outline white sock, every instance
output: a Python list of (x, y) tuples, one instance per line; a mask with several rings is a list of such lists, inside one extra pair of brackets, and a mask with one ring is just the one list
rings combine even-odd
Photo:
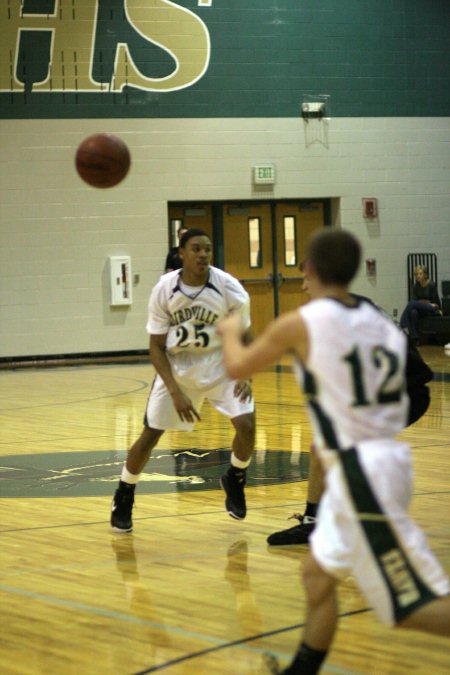
[(130, 484), (134, 484), (134, 485), (138, 483), (140, 476), (140, 474), (133, 474), (128, 471), (126, 467), (126, 464), (124, 464), (121, 475), (121, 480), (126, 483)]
[(245, 469), (249, 466), (251, 462), (251, 458), (245, 461), (243, 461), (237, 458), (233, 452), (232, 451), (231, 458), (231, 465), (234, 467), (241, 469)]

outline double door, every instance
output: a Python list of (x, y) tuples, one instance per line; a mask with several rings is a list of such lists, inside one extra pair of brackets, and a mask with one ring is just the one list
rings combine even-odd
[(291, 310), (306, 302), (308, 297), (303, 288), (303, 275), (300, 269), (300, 264), (304, 258), (306, 243), (311, 233), (324, 226), (323, 202), (274, 202), (249, 205), (246, 210), (225, 204), (223, 213), (224, 269), (240, 279), (251, 298), (252, 323), (254, 335), (258, 334), (267, 323), (280, 314)]
[(310, 235), (325, 224), (323, 201), (262, 202), (206, 204), (194, 207), (187, 205), (169, 205), (169, 219), (172, 229), (179, 224), (188, 227), (200, 227), (211, 236), (215, 253), (215, 263), (240, 280), (250, 295), (253, 333), (258, 334), (273, 318), (306, 302), (308, 298), (303, 288), (303, 275), (299, 268), (301, 262), (304, 258), (306, 243)]

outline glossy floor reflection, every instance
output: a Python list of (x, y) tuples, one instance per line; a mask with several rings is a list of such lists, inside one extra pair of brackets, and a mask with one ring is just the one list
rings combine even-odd
[[(288, 516), (304, 507), (310, 432), (303, 399), (290, 372), (285, 368), (256, 376), (254, 385), (258, 420), (257, 445), (247, 492), (248, 516), (242, 523), (227, 517), (216, 478), (227, 461), (232, 433), (230, 423), (206, 405), (194, 434), (167, 433), (162, 439), (137, 493), (133, 535), (113, 535), (109, 528), (110, 500), (128, 446), (139, 432), (152, 371), (146, 364), (0, 372), (0, 413), (1, 433), (0, 484), (2, 516), (0, 561), (2, 566), (0, 593), (2, 632), (0, 667), (2, 674), (128, 674), (163, 672), (173, 674), (265, 674), (264, 655), (269, 650), (285, 664), (296, 646), (304, 619), (304, 599), (299, 579), (307, 547), (270, 548), (265, 539), (271, 532), (291, 526)], [(391, 631), (379, 625), (350, 579), (340, 589), (341, 626), (324, 672), (372, 675), (403, 675), (407, 672), (443, 674), (450, 666), (449, 642), (417, 633)], [(413, 446), (416, 474), (412, 510), (446, 569), (450, 571), (449, 527), (448, 446), (450, 419), (450, 359), (439, 346), (421, 350), (437, 374), (432, 387), (432, 404), (427, 415), (401, 435)]]

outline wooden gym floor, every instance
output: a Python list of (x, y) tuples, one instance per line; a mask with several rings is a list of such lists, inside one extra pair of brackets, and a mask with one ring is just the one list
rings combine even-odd
[[(225, 513), (218, 478), (228, 465), (231, 424), (205, 404), (201, 420), (193, 434), (168, 433), (163, 437), (138, 487), (132, 535), (113, 535), (109, 528), (110, 501), (129, 445), (139, 432), (152, 374), (151, 366), (139, 364), (0, 370), (0, 440), (1, 570), (0, 594), (1, 608), (0, 671), (2, 675), (19, 674), (135, 675), (142, 673), (242, 675), (265, 673), (263, 654), (270, 650), (285, 665), (296, 648), (304, 619), (304, 597), (298, 576), (308, 547), (268, 548), (265, 538), (272, 532), (296, 524), (286, 518), (304, 508), (310, 433), (302, 398), (288, 367), (258, 375), (253, 382), (258, 416), (257, 444), (247, 490), (248, 514), (245, 522), (234, 521)], [(340, 626), (323, 673), (362, 675), (442, 674), (450, 671), (450, 643), (421, 633), (392, 631), (380, 625), (350, 579), (340, 589)], [(401, 435), (413, 446), (416, 474), (412, 512), (427, 533), (432, 548), (450, 573), (449, 504), (450, 355), (441, 347), (427, 345), (421, 351), (435, 372), (429, 413)]]

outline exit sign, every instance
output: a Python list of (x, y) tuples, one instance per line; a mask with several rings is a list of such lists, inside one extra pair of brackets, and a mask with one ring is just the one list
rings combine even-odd
[(253, 167), (253, 176), (255, 184), (275, 184), (275, 166), (271, 164), (261, 164)]

